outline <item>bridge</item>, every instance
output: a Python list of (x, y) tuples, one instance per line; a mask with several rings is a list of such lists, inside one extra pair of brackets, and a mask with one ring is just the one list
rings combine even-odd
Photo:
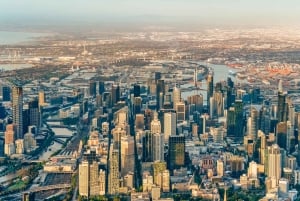
[(44, 186), (36, 187), (32, 189), (30, 189), (26, 192), (24, 193), (34, 193), (42, 191), (46, 191), (50, 190), (61, 189), (71, 188), (71, 184), (58, 184), (56, 185), (52, 185)]
[(56, 135), (53, 137), (58, 138), (69, 138), (73, 136), (69, 135)]

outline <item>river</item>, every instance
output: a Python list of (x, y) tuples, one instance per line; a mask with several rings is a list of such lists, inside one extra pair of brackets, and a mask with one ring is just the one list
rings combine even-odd
[[(196, 62), (200, 65), (202, 65), (210, 67), (214, 72), (214, 84), (221, 81), (227, 81), (227, 77), (229, 77), (235, 82), (237, 81), (235, 77), (229, 75), (229, 70), (231, 70), (234, 72), (236, 71), (226, 65), (224, 65), (208, 64), (204, 62)], [(182, 98), (186, 100), (188, 96), (199, 94), (201, 94), (203, 95), (204, 103), (206, 103), (206, 96), (207, 92), (203, 90), (199, 91), (195, 90), (190, 90), (192, 91), (186, 91), (181, 93)], [(206, 80), (202, 80), (200, 83), (200, 81), (198, 82), (200, 86), (201, 89), (205, 89), (206, 91), (207, 87)], [(180, 87), (184, 88), (190, 86), (192, 86), (192, 84), (184, 84), (186, 85)]]

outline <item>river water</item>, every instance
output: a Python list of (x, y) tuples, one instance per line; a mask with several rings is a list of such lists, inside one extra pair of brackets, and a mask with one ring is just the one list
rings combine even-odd
[[(221, 81), (227, 81), (228, 76), (229, 77), (233, 80), (232, 81), (236, 82), (237, 80), (236, 78), (230, 75), (229, 74), (229, 70), (235, 72), (235, 70), (231, 68), (226, 65), (208, 64), (204, 62), (197, 62), (198, 64), (210, 67), (214, 72), (214, 76), (213, 78), (214, 84)], [(199, 80), (198, 84), (201, 89), (205, 89), (196, 91), (198, 90), (185, 91), (181, 93), (182, 98), (185, 100), (186, 100), (188, 96), (199, 94), (202, 94), (204, 99), (204, 103), (206, 103), (206, 100), (207, 92), (203, 90), (205, 90), (207, 89), (207, 85), (206, 80), (202, 80), (201, 83)], [(184, 88), (189, 86), (185, 85), (180, 87), (182, 87)], [(192, 84), (189, 85), (192, 86)]]

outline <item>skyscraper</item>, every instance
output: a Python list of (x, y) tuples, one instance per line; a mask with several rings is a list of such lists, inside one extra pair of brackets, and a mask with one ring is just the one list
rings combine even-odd
[(152, 151), (153, 151), (152, 155), (153, 161), (164, 161), (164, 135), (161, 133), (153, 133), (152, 136)]
[(116, 148), (115, 150), (113, 145), (111, 145), (110, 148), (110, 154), (108, 164), (108, 194), (112, 194), (111, 195), (120, 193), (119, 192), (119, 152)]
[(253, 107), (251, 108), (250, 117), (248, 118), (247, 127), (247, 132), (249, 137), (254, 140), (257, 138), (258, 126), (259, 115), (257, 110)]
[(10, 87), (6, 86), (3, 86), (2, 89), (2, 100), (5, 101), (10, 101), (11, 99), (11, 91)]
[(89, 195), (89, 165), (88, 161), (83, 161), (79, 166), (79, 194), (82, 196), (88, 197)]
[(135, 162), (134, 143), (134, 139), (132, 136), (128, 136), (128, 135), (126, 136), (122, 136), (121, 139), (121, 176), (124, 176), (130, 172), (134, 172), (135, 168)]
[(243, 102), (240, 100), (236, 100), (235, 103), (234, 107), (235, 123), (235, 129), (234, 127), (235, 136), (236, 140), (239, 140), (243, 138), (244, 132), (244, 124), (243, 107)]
[(185, 139), (184, 135), (171, 135), (169, 139), (169, 143), (168, 162), (168, 166), (170, 170), (178, 169), (179, 168), (184, 166), (185, 164)]
[(181, 92), (179, 88), (175, 87), (173, 89), (173, 108), (176, 109), (176, 104), (180, 102), (181, 100)]
[(96, 91), (97, 93), (96, 89), (96, 85), (97, 83), (95, 81), (91, 80), (89, 82), (89, 95), (93, 97), (97, 96), (96, 95)]
[(45, 97), (45, 92), (43, 91), (39, 91), (38, 98), (38, 102), (39, 108), (44, 105), (45, 105), (46, 100)]
[(207, 79), (207, 107), (210, 108), (210, 99), (213, 95), (213, 87), (214, 85), (213, 80), (213, 76), (212, 74), (208, 74)]
[(29, 108), (28, 106), (29, 112), (29, 125), (31, 126), (35, 126), (36, 128), (36, 134), (39, 129), (40, 125), (40, 118), (41, 118), (40, 116), (39, 103), (37, 99), (33, 99), (35, 100), (31, 100), (28, 104)]
[(185, 121), (185, 114), (186, 116), (185, 109), (185, 103), (181, 101), (179, 102), (177, 102), (175, 106), (176, 113), (177, 117), (177, 121), (180, 122)]
[(287, 121), (288, 105), (287, 107), (286, 98), (286, 94), (282, 92), (278, 92), (278, 108), (277, 106), (278, 110), (278, 122), (282, 122)]
[(161, 105), (162, 107), (164, 103), (162, 102), (164, 102), (163, 97), (164, 99), (165, 89), (165, 85), (164, 80), (157, 80), (156, 87), (156, 107), (157, 111), (161, 109)]
[(99, 81), (98, 90), (98, 94), (101, 95), (105, 92), (105, 83), (103, 81)]
[(170, 136), (172, 135), (176, 135), (176, 113), (172, 112), (167, 112), (169, 113), (164, 113), (164, 131), (165, 141), (168, 141)]
[(140, 85), (135, 84), (133, 88), (133, 91), (134, 97), (140, 97)]
[(153, 134), (157, 133), (161, 133), (161, 124), (158, 118), (158, 115), (156, 111), (154, 114), (154, 118), (151, 122), (151, 133)]
[(111, 104), (112, 106), (116, 104), (116, 103), (120, 101), (120, 87), (117, 85), (112, 85), (111, 92), (111, 99), (112, 103)]
[(287, 123), (285, 122), (279, 122), (276, 127), (276, 135), (277, 143), (279, 147), (284, 149), (287, 150), (287, 142), (288, 138), (287, 133)]
[(278, 185), (278, 181), (281, 177), (281, 158), (280, 147), (276, 144), (274, 144), (270, 147), (268, 147), (268, 177), (272, 178), (273, 176), (276, 180), (276, 181)]
[(16, 126), (16, 138), (19, 139), (23, 138), (23, 90), (21, 86), (14, 86), (12, 90), (12, 106), (13, 124), (17, 125)]

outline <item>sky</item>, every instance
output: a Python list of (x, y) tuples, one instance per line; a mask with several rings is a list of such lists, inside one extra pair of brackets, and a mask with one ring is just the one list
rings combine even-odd
[(114, 24), (132, 24), (136, 23), (145, 24), (184, 24), (215, 25), (247, 25), (251, 26), (260, 25), (300, 25), (300, 0), (0, 0), (0, 25), (13, 23), (16, 24), (29, 26), (32, 24), (39, 24), (48, 25), (68, 23), (89, 24), (97, 23)]

